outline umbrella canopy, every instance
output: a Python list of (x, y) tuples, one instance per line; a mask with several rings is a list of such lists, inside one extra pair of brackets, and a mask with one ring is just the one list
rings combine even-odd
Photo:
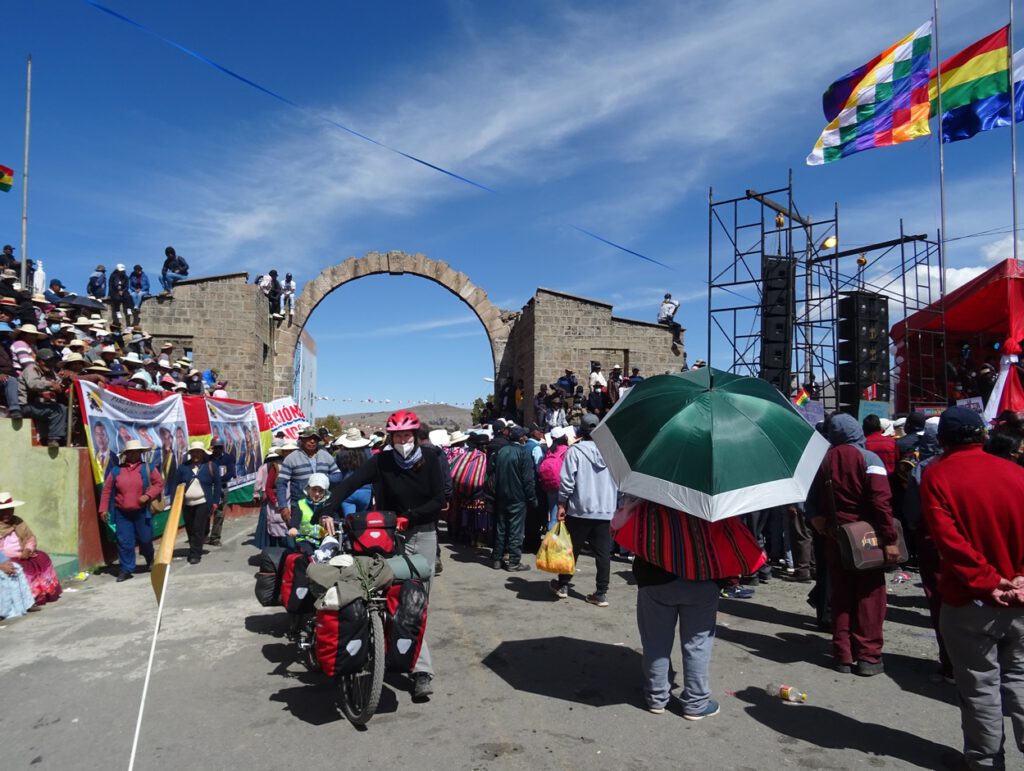
[(103, 303), (86, 296), (70, 295), (61, 299), (59, 305), (87, 310), (101, 310), (105, 307)]
[(802, 418), (786, 397), (764, 380), (740, 376), (708, 367), (693, 371), (652, 377), (633, 387), (626, 396), (616, 404), (592, 435), (621, 491), (713, 521), (769, 507), (804, 501), (829, 444)]

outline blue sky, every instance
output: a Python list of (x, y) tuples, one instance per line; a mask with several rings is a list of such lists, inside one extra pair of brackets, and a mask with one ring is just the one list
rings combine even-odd
[[(420, 251), (464, 271), (502, 307), (519, 308), (540, 285), (614, 302), (619, 314), (650, 319), (664, 290), (686, 299), (680, 311), (691, 359), (704, 358), (708, 186), (723, 198), (782, 186), (793, 167), (797, 202), (804, 216), (827, 217), (838, 200), (843, 247), (896, 237), (901, 215), (909, 232), (935, 232), (938, 225), (938, 159), (934, 138), (867, 152), (825, 167), (805, 167), (804, 159), (824, 125), (819, 96), (829, 83), (912, 31), (931, 15), (931, 0), (845, 4), (802, 2), (458, 2), (181, 2), (166, 4), (108, 1), (110, 7), (309, 109), (296, 111), (78, 0), (6, 2), (0, 80), (6, 119), (0, 123), (0, 163), (16, 168), (16, 187), (0, 199), (0, 241), (20, 244), (25, 55), (32, 52), (34, 63), (29, 255), (79, 292), (96, 261), (140, 263), (156, 274), (167, 243), (189, 258), (194, 273), (292, 271), (301, 283), (329, 264), (374, 250)], [(319, 390), (331, 412), (359, 399), (468, 401), (485, 390), (490, 359), (484, 331), (460, 300), (423, 280), (380, 278), (352, 282), (325, 299), (309, 323), (318, 344)], [(1004, 128), (946, 148), (948, 232), (955, 237), (1010, 227), (1009, 131)], [(1005, 23), (1006, 2), (945, 3), (940, 36), (943, 58)], [(997, 234), (949, 244), (950, 283), (955, 285), (1009, 254), (1011, 237)], [(325, 125), (323, 116), (493, 188), (485, 193)], [(582, 227), (672, 266), (669, 271), (589, 239), (570, 227)]]

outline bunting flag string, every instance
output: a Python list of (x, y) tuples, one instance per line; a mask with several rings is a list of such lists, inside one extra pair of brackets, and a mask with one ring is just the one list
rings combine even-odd
[[(183, 53), (248, 86), (298, 111), (312, 115), (327, 124), (355, 137), (466, 184), (488, 193), (497, 194), (496, 190), (476, 181), (387, 144), (341, 123), (300, 105), (285, 96), (242, 75), (196, 51), (165, 36), (151, 28), (94, 0), (81, 0), (86, 4), (153, 37)], [(595, 240), (619, 250), (670, 270), (673, 269), (664, 263), (617, 244), (583, 228), (572, 226), (574, 230)]]

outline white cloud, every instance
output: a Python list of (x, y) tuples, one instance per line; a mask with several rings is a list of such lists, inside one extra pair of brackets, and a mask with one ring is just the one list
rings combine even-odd
[[(681, 7), (669, 2), (590, 13), (566, 9), (557, 25), (542, 31), (528, 27), (501, 37), (478, 35), (482, 43), (451, 51), (445, 61), (407, 78), (405, 93), (375, 94), (373, 105), (352, 104), (326, 110), (331, 118), (430, 161), (495, 187), (529, 193), (587, 168), (621, 169), (623, 185), (607, 191), (580, 184), (577, 200), (565, 202), (570, 215), (612, 237), (664, 211), (696, 183), (708, 162), (736, 166), (771, 152), (769, 140), (787, 131), (778, 106), (800, 104), (806, 112), (817, 113), (816, 99), (808, 99), (807, 83), (825, 83), (850, 63), (837, 63), (836, 51), (862, 51), (887, 42), (870, 13), (836, 27), (827, 14), (807, 14), (803, 3), (795, 2), (758, 5), (741, 2)], [(323, 253), (345, 224), (378, 212), (405, 217), (437, 202), (484, 194), (398, 156), (333, 130), (288, 115), (252, 138), (240, 137), (231, 154), (206, 175), (159, 188), (159, 196), (142, 205), (155, 214), (178, 208), (174, 218), (187, 224), (196, 249), (226, 263), (254, 266), (266, 253), (287, 255), (293, 271), (323, 263)], [(801, 46), (771, 45), (770, 56), (757, 41), (784, 41), (801, 28)], [(274, 170), (270, 180), (254, 178), (253, 169)], [(806, 126), (808, 148), (814, 142), (814, 123)], [(751, 126), (757, 126), (757, 142), (751, 142)]]
[[(1008, 234), (998, 240), (985, 245), (981, 247), (981, 254), (985, 261), (989, 263), (996, 263), (1013, 257), (1013, 234)], [(1024, 238), (1018, 237), (1017, 243), (1018, 249), (1018, 254), (1024, 257)]]

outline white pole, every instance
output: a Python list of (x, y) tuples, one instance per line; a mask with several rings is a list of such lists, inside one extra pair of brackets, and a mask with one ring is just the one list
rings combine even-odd
[(946, 260), (945, 250), (946, 232), (946, 217), (944, 179), (944, 144), (942, 136), (942, 83), (941, 62), (939, 40), (939, 0), (933, 0), (933, 32), (935, 43), (936, 58), (937, 96), (937, 110), (939, 117), (939, 171), (940, 193), (939, 276), (939, 297), (944, 297)]
[(1017, 175), (1016, 152), (1016, 108), (1013, 51), (1014, 51), (1014, 4), (1013, 0), (1009, 0), (1009, 22), (1007, 56), (1008, 60), (1008, 74), (1010, 94), (1011, 160), (1012, 183), (1013, 251), (1014, 260), (1018, 261), (1018, 225), (1017, 202)]
[(21, 275), (20, 279), (23, 291), (27, 282), (27, 221), (29, 157), (31, 87), (31, 78), (32, 58), (30, 53), (27, 60), (27, 78), (24, 149), (23, 174), (23, 206), (21, 236)]
[(172, 564), (168, 563), (166, 571), (164, 575), (157, 615), (146, 672), (130, 757), (128, 771), (133, 771), (140, 736), (145, 704), (155, 656), (155, 652), (162, 616)]

